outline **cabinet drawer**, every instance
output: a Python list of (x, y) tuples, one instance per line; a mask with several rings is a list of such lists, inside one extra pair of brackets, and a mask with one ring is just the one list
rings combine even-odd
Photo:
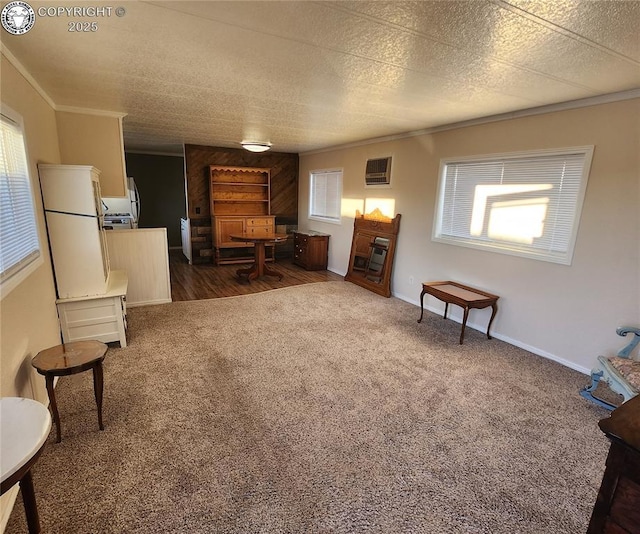
[(247, 233), (251, 235), (260, 236), (261, 236), (267, 235), (273, 233), (273, 229), (272, 226), (255, 226), (251, 227), (247, 227)]
[(246, 218), (246, 224), (248, 228), (254, 226), (258, 227), (259, 226), (269, 226), (272, 232), (273, 228), (273, 218)]
[(64, 343), (91, 339), (95, 339), (105, 343), (119, 341), (122, 348), (126, 346), (126, 302), (124, 296), (117, 296), (70, 302), (61, 302), (57, 304), (59, 317)]

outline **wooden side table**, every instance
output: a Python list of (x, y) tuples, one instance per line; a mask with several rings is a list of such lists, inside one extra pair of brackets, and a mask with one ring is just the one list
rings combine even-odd
[(421, 314), (418, 323), (422, 321), (424, 309), (423, 306), (424, 295), (429, 294), (437, 298), (445, 303), (445, 309), (443, 318), (446, 319), (449, 304), (455, 304), (463, 308), (464, 313), (459, 343), (463, 345), (464, 334), (469, 312), (471, 308), (480, 309), (492, 306), (492, 314), (488, 324), (486, 334), (488, 339), (491, 339), (489, 330), (497, 312), (497, 304), (498, 296), (456, 282), (448, 281), (438, 281), (422, 283), (423, 289), (420, 296), (421, 306)]
[(46, 349), (38, 353), (32, 360), (32, 364), (37, 370), (39, 374), (44, 375), (47, 389), (57, 433), (57, 443), (61, 443), (61, 430), (60, 419), (54, 392), (53, 382), (56, 376), (68, 376), (92, 369), (94, 379), (94, 393), (97, 405), (99, 426), (100, 430), (104, 429), (102, 418), (103, 381), (103, 371), (102, 364), (108, 348), (106, 344), (98, 341), (91, 340), (67, 343)]
[(3, 494), (16, 484), (20, 484), (29, 533), (36, 534), (40, 532), (40, 526), (31, 471), (32, 467), (39, 457), (43, 449), (51, 428), (51, 417), (48, 410), (43, 404), (30, 399), (14, 397), (0, 398), (0, 446), (2, 453), (0, 457), (1, 485), (1, 494)]

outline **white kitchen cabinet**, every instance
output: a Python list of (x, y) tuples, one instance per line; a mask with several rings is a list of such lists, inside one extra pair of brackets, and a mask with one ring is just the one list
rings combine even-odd
[(121, 347), (127, 347), (126, 332), (126, 297), (128, 281), (126, 272), (121, 270), (113, 270), (109, 279), (109, 284), (105, 293), (99, 296), (81, 297), (66, 299), (60, 299), (56, 301), (63, 339), (64, 343), (86, 340), (98, 340), (105, 343), (119, 341)]

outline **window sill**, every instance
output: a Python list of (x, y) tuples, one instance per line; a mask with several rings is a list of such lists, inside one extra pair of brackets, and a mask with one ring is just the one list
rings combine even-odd
[(41, 266), (44, 264), (44, 259), (41, 252), (38, 257), (34, 258), (31, 262), (24, 266), (22, 269), (11, 276), (0, 285), (0, 300), (4, 300), (12, 291), (20, 285)]

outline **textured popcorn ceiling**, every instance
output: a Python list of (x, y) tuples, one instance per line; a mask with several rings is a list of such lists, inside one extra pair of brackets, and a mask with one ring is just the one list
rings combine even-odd
[[(181, 151), (183, 143), (237, 147), (242, 139), (272, 142), (275, 151), (300, 152), (453, 123), (486, 116), (638, 88), (640, 84), (640, 1), (479, 0), (475, 1), (233, 2), (30, 2), (36, 11), (39, 7), (97, 5), (113, 7), (112, 16), (97, 18), (38, 17), (34, 28), (23, 36), (12, 36), (2, 30), (2, 43), (28, 70), (57, 105), (124, 112), (125, 145), (128, 150)], [(97, 21), (96, 32), (68, 32), (70, 21)], [(113, 14), (118, 5), (127, 9), (123, 18)]]

